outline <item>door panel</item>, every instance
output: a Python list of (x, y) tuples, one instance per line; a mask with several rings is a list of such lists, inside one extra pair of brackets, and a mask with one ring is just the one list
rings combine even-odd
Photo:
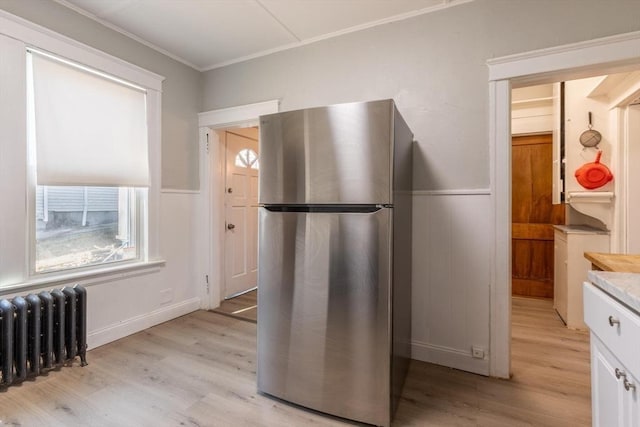
[(259, 390), (298, 404), (343, 417), (357, 419), (378, 425), (386, 425), (389, 421), (390, 365), (389, 307), (390, 301), (390, 209), (382, 209), (372, 213), (295, 213), (271, 212), (259, 207), (260, 239), (259, 299), (258, 316), (258, 386)]
[(615, 368), (612, 364), (620, 366), (619, 362), (608, 352), (598, 338), (592, 334), (591, 339), (592, 388), (593, 398), (594, 402), (598, 402), (593, 407), (593, 427), (600, 427), (636, 425), (637, 424), (626, 424), (624, 420), (625, 413), (623, 403), (625, 399), (624, 390), (620, 381), (615, 374)]
[(257, 175), (253, 175), (249, 177), (250, 181), (249, 186), (250, 191), (250, 195), (251, 205), (256, 206), (258, 205), (258, 192), (259, 188), (258, 183), (259, 183), (259, 179)]
[(232, 240), (233, 242), (228, 249), (227, 253), (231, 262), (231, 280), (247, 273), (246, 257), (244, 241), (246, 240), (247, 222), (246, 213), (247, 207), (231, 207), (228, 222), (236, 227), (232, 231), (234, 235)]
[(231, 184), (226, 188), (231, 188), (233, 192), (231, 195), (230, 193), (232, 205), (241, 205), (245, 203), (247, 195), (247, 177), (245, 171), (238, 172), (233, 172), (231, 175)]
[(515, 136), (512, 142), (512, 291), (513, 295), (553, 298), (554, 257), (553, 224), (564, 224), (564, 204), (552, 205), (552, 142), (551, 135)]
[(257, 283), (257, 195), (258, 169), (257, 156), (258, 141), (229, 131), (224, 134), (226, 145), (226, 181), (225, 202), (226, 206), (225, 265), (225, 284), (224, 297), (229, 297), (255, 287)]
[(257, 236), (258, 218), (258, 206), (251, 206), (247, 209), (248, 223), (255, 228), (250, 231), (251, 238), (247, 240), (248, 252), (248, 261), (247, 259), (248, 270), (253, 272), (257, 272), (258, 266), (258, 240)]

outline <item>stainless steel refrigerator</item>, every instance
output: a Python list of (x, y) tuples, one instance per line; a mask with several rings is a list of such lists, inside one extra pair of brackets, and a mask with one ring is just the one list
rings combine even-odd
[(337, 416), (381, 426), (389, 426), (404, 381), (410, 356), (411, 306), (412, 134), (391, 99), (371, 102), (343, 104), (267, 115), (260, 118), (258, 325), (258, 390), (296, 404)]

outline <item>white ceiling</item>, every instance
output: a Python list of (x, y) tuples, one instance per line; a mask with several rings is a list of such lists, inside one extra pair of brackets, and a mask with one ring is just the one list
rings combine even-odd
[(59, 3), (100, 22), (200, 71), (211, 69), (350, 32), (461, 4), (473, 0), (54, 0)]

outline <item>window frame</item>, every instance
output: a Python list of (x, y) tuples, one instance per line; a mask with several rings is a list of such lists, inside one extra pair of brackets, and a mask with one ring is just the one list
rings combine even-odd
[[(134, 233), (136, 256), (132, 259), (112, 261), (107, 264), (96, 263), (75, 267), (59, 268), (43, 271), (37, 271), (37, 185), (37, 165), (35, 161), (37, 157), (37, 134), (34, 138), (35, 118), (33, 114), (33, 89), (31, 81), (27, 81), (27, 103), (28, 107), (27, 118), (27, 148), (29, 155), (27, 189), (27, 214), (29, 231), (27, 244), (29, 249), (28, 254), (29, 278), (53, 276), (61, 273), (91, 271), (97, 268), (102, 268), (115, 265), (123, 265), (142, 262), (147, 259), (146, 255), (148, 251), (144, 242), (149, 242), (145, 235), (148, 231), (146, 214), (141, 209), (148, 196), (148, 192), (139, 187), (121, 187), (132, 189), (134, 194), (134, 205), (129, 214), (134, 213), (128, 219), (134, 223)], [(76, 63), (53, 54), (47, 53), (52, 59), (75, 66), (89, 73), (102, 74), (104, 78), (115, 80), (122, 80), (117, 77), (92, 68), (86, 64)], [(29, 69), (29, 55), (42, 54), (33, 52), (28, 46), (25, 52), (27, 59), (27, 80), (34, 79), (33, 70)], [(120, 81), (120, 84), (132, 85), (132, 82)], [(79, 185), (59, 187), (80, 187)], [(83, 185), (85, 189), (91, 185)], [(146, 88), (144, 92), (146, 100)]]
[[(0, 138), (4, 139), (0, 169), (2, 177), (11, 177), (10, 182), (0, 183), (0, 193), (4, 197), (0, 213), (6, 220), (0, 223), (0, 237), (6, 244), (0, 244), (0, 291), (25, 288), (33, 286), (92, 277), (103, 276), (130, 271), (134, 274), (142, 268), (156, 268), (164, 263), (160, 253), (159, 230), (160, 212), (161, 106), (163, 77), (108, 54), (4, 11), (0, 10), (0, 41), (4, 63), (0, 64), (0, 76), (3, 80), (2, 84), (9, 88), (5, 106), (0, 105), (0, 113), (8, 113), (4, 119), (0, 118)], [(46, 52), (89, 67), (144, 88), (147, 92), (146, 100), (148, 151), (150, 181), (146, 200), (142, 201), (136, 215), (145, 215), (146, 219), (137, 232), (142, 232), (138, 240), (141, 250), (140, 259), (134, 262), (110, 263), (109, 267), (93, 266), (42, 273), (35, 273), (35, 220), (35, 183), (34, 170), (28, 155), (26, 136), (27, 128), (26, 83), (26, 52), (29, 48)]]

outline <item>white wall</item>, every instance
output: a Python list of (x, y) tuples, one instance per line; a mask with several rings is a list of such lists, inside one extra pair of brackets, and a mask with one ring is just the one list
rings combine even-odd
[[(488, 189), (479, 191), (419, 192), (414, 195), (413, 206), (414, 210), (413, 221), (414, 236), (413, 243), (414, 260), (413, 264), (412, 315), (412, 354), (414, 358), (487, 375), (489, 367), (488, 354), (489, 346), (488, 311), (489, 297), (488, 288), (491, 272), (491, 265), (482, 254), (486, 253), (489, 240), (492, 236), (489, 217), (481, 213), (488, 211), (491, 202)], [(471, 346), (477, 346), (485, 350), (485, 357), (481, 359), (470, 358)]]
[[(0, 7), (37, 23), (166, 77), (163, 84), (162, 105), (162, 182), (166, 188), (182, 188), (177, 191), (164, 190), (159, 196), (158, 207), (152, 207), (153, 224), (158, 224), (158, 234), (154, 236), (159, 244), (159, 252), (152, 255), (166, 260), (165, 264), (148, 269), (109, 274), (105, 276), (56, 282), (55, 287), (80, 283), (88, 287), (88, 343), (91, 348), (200, 308), (204, 289), (204, 281), (197, 255), (202, 251), (198, 245), (202, 238), (198, 228), (200, 193), (189, 189), (199, 186), (197, 114), (200, 110), (200, 73), (98, 24), (51, 1), (6, 1), (0, 1)], [(2, 226), (0, 230), (0, 282), (4, 285), (18, 284), (27, 281), (25, 208), (26, 188), (26, 160), (0, 169), (0, 206)], [(25, 145), (25, 131), (16, 125), (27, 106), (9, 105), (1, 99), (22, 99), (18, 93), (25, 88), (9, 87), (0, 80), (0, 123), (0, 159), (16, 158), (24, 160), (27, 151), (15, 149)], [(0, 54), (0, 75), (11, 77), (21, 72), (6, 66), (24, 60), (24, 50), (11, 49), (3, 44)], [(52, 288), (54, 284), (44, 284), (19, 290), (0, 289), (0, 296), (4, 298)], [(153, 189), (158, 192), (160, 185), (158, 169), (153, 175)], [(7, 51), (21, 52), (15, 61), (6, 60)], [(9, 43), (14, 39), (4, 38), (1, 43)], [(159, 165), (159, 158), (151, 162)]]
[(522, 135), (546, 132), (551, 133), (554, 129), (554, 120), (553, 85), (549, 84), (512, 89), (512, 94), (511, 125), (512, 131), (512, 135)]
[(414, 167), (415, 190), (428, 192), (416, 194), (414, 200), (414, 272), (413, 295), (414, 357), (487, 374), (486, 361), (471, 358), (471, 345), (489, 346), (489, 296), (492, 259), (491, 242), (492, 196), (482, 189), (490, 188), (488, 126), (489, 112), (487, 60), (501, 56), (639, 30), (640, 2), (632, 0), (477, 0), (470, 3), (236, 64), (204, 73), (204, 111), (278, 98), (283, 111), (325, 104), (386, 98), (395, 98), (400, 111), (415, 134), (417, 145)]
[(627, 189), (628, 193), (626, 196), (628, 203), (626, 210), (627, 236), (620, 244), (620, 249), (626, 253), (636, 254), (640, 253), (640, 224), (637, 220), (640, 216), (640, 188), (638, 184), (640, 181), (640, 170), (637, 166), (640, 161), (640, 105), (635, 105), (629, 108), (628, 115), (628, 145), (626, 153), (629, 160), (629, 169), (627, 173), (628, 186)]
[[(611, 126), (609, 100), (605, 97), (590, 97), (591, 93), (604, 78), (603, 76), (565, 82), (565, 155), (566, 161), (565, 188), (566, 192), (581, 191), (588, 191), (579, 184), (575, 176), (575, 171), (586, 163), (594, 162), (598, 149), (602, 151), (601, 163), (605, 164), (616, 176), (615, 166), (612, 161), (613, 140), (615, 133)], [(597, 148), (586, 148), (582, 146), (579, 139), (581, 134), (588, 129), (588, 112), (592, 112), (592, 121), (593, 129), (601, 132), (602, 140)], [(613, 191), (615, 182), (611, 181), (604, 186), (593, 191)]]

